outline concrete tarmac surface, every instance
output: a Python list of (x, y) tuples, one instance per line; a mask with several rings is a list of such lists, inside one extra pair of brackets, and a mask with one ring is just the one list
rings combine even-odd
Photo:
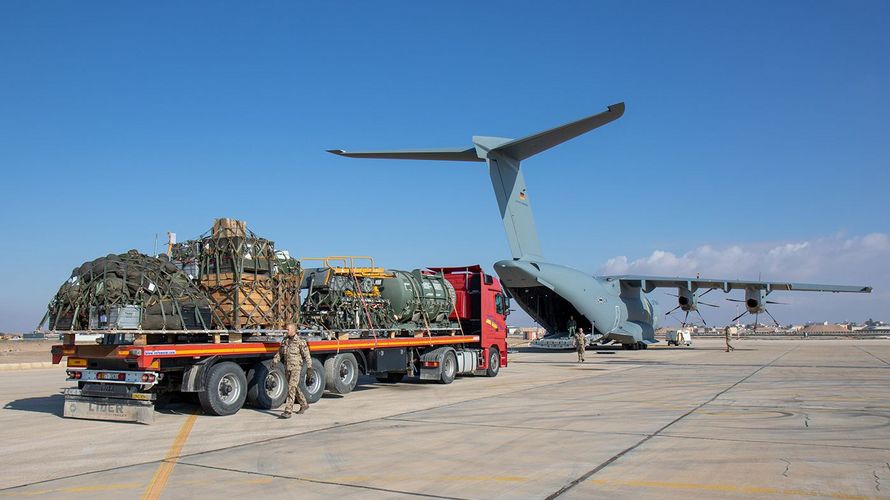
[(577, 364), (575, 352), (525, 350), (511, 355), (510, 364), (497, 378), (461, 377), (448, 386), (407, 381), (390, 386), (365, 377), (355, 392), (343, 397), (327, 395), (303, 415), (280, 421), (274, 413), (246, 408), (230, 417), (203, 416), (196, 405), (180, 403), (162, 407), (153, 425), (62, 419), (62, 388), (68, 386), (62, 367), (0, 372), (0, 497), (183, 498), (225, 497), (452, 498), (890, 498), (890, 340), (740, 340), (731, 354), (723, 351), (723, 340), (696, 339), (692, 348), (657, 346), (642, 351), (588, 350), (586, 364)]

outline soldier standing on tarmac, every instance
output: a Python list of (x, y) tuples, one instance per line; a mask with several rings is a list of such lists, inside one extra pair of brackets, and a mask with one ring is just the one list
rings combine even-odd
[(582, 328), (578, 328), (574, 335), (576, 346), (578, 358), (578, 362), (582, 363), (585, 361), (584, 356), (587, 343), (587, 338), (584, 333)]
[(274, 368), (283, 357), (286, 363), (285, 369), (288, 386), (288, 393), (284, 411), (279, 418), (286, 419), (291, 417), (295, 399), (300, 405), (300, 410), (296, 413), (301, 414), (310, 406), (300, 388), (300, 381), (304, 364), (311, 369), (311, 360), (307, 343), (297, 333), (297, 325), (290, 322), (287, 326), (287, 335), (283, 340), (279, 349), (273, 358), (272, 363)]
[(730, 352), (730, 351), (735, 349), (731, 344), (731, 328), (730, 326), (726, 326), (724, 330), (726, 347), (726, 352)]
[(573, 316), (570, 316), (570, 317), (566, 324), (568, 333), (571, 336), (575, 336), (577, 324)]

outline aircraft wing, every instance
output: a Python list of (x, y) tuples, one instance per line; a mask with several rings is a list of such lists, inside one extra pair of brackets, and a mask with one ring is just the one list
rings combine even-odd
[(650, 292), (657, 288), (684, 288), (694, 291), (700, 289), (720, 289), (726, 292), (738, 289), (764, 290), (768, 293), (772, 291), (803, 291), (845, 293), (870, 293), (873, 289), (869, 286), (860, 286), (781, 282), (734, 280), (703, 278), (642, 276), (634, 275), (622, 275), (620, 276), (607, 276), (606, 279), (618, 280), (629, 285), (642, 288), (644, 292)]

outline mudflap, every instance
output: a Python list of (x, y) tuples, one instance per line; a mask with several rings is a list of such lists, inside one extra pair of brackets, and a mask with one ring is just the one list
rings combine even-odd
[(133, 398), (121, 398), (90, 396), (84, 396), (80, 389), (66, 389), (63, 416), (69, 418), (129, 422), (136, 422), (144, 424), (152, 424), (154, 417), (154, 402), (148, 398), (144, 400)]

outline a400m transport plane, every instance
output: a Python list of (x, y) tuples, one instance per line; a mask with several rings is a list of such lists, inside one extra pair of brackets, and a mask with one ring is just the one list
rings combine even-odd
[(550, 333), (562, 333), (569, 316), (575, 316), (578, 327), (602, 336), (601, 341), (614, 341), (630, 349), (643, 348), (657, 341), (654, 334), (660, 318), (656, 303), (647, 295), (658, 287), (677, 288), (678, 307), (687, 312), (697, 310), (697, 289), (720, 289), (726, 293), (737, 289), (744, 290), (746, 311), (753, 315), (766, 311), (767, 297), (772, 291), (870, 292), (872, 287), (675, 277), (633, 276), (628, 275), (595, 277), (578, 270), (544, 261), (520, 164), (525, 159), (622, 117), (625, 107), (623, 102), (608, 107), (607, 111), (519, 139), (479, 136), (472, 137), (473, 146), (468, 148), (366, 152), (328, 151), (342, 156), (364, 158), (486, 162), (513, 258), (495, 263), (495, 270), (512, 296), (527, 313)]

